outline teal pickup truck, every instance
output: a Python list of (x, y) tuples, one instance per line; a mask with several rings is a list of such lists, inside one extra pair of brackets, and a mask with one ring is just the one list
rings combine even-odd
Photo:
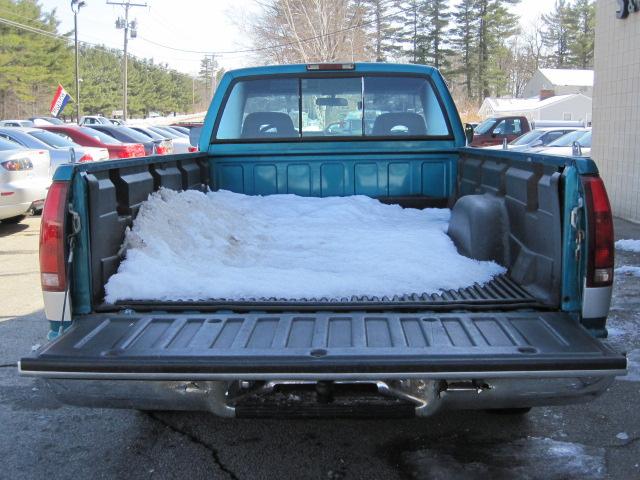
[[(166, 410), (206, 410), (221, 416), (422, 416), (449, 409), (484, 409), (522, 413), (534, 406), (583, 402), (597, 397), (626, 369), (626, 358), (603, 343), (613, 283), (613, 223), (608, 198), (594, 162), (590, 158), (550, 156), (466, 147), (464, 129), (444, 80), (436, 69), (425, 66), (357, 63), (272, 66), (230, 71), (222, 78), (199, 136), (199, 153), (61, 166), (56, 172), (42, 215), (40, 266), (46, 316), (51, 325), (50, 342), (20, 362), (21, 374), (43, 378), (62, 401), (75, 405)], [(451, 207), (448, 234), (462, 256), (498, 262), (507, 271), (486, 284), (431, 294), (410, 293), (389, 297), (216, 299), (192, 301), (105, 301), (105, 285), (124, 257), (123, 237), (148, 195), (162, 187), (178, 190), (227, 190), (248, 195), (292, 194), (318, 197), (364, 195), (407, 208)]]

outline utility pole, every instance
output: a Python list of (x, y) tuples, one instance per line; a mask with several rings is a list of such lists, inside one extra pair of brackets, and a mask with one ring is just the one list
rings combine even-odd
[(215, 65), (215, 56), (216, 55), (212, 54), (210, 56), (211, 60), (210, 64), (211, 70), (211, 89), (210, 102), (213, 98), (217, 85), (217, 81)]
[(75, 79), (76, 121), (79, 125), (80, 119), (80, 98), (79, 61), (78, 26), (77, 18), (80, 8), (84, 7), (86, 4), (84, 0), (71, 0), (71, 6), (74, 16), (74, 30), (75, 52)]
[(124, 6), (125, 14), (124, 18), (120, 17), (116, 20), (116, 28), (124, 30), (124, 43), (123, 66), (123, 120), (126, 121), (128, 116), (127, 112), (128, 94), (128, 45), (129, 31), (131, 28), (131, 38), (136, 38), (137, 34), (137, 24), (135, 20), (129, 23), (129, 7), (146, 7), (147, 3), (132, 3), (130, 0), (120, 1), (107, 0), (107, 4)]

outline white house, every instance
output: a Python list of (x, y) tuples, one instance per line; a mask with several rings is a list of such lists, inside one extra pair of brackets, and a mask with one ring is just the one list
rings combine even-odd
[(540, 93), (546, 91), (553, 95), (563, 95), (580, 93), (589, 97), (593, 97), (594, 70), (562, 69), (553, 69), (543, 68), (537, 70), (530, 80), (525, 86), (521, 95), (522, 98), (529, 98), (540, 95)]
[(566, 95), (558, 95), (542, 99), (538, 97), (532, 98), (497, 98), (487, 97), (483, 102), (479, 110), (479, 115), (483, 118), (495, 116), (504, 116), (521, 115), (526, 116), (529, 121), (548, 120), (580, 121), (586, 124), (591, 124), (592, 98), (582, 94), (570, 94)]

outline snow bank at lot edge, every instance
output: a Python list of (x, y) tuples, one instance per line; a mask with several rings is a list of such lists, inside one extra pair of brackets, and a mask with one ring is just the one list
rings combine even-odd
[(615, 248), (624, 251), (640, 253), (640, 240), (634, 239), (623, 239), (615, 242)]
[(106, 285), (106, 301), (112, 303), (123, 299), (186, 300), (268, 298), (304, 299), (325, 297), (337, 299), (360, 295), (389, 296), (416, 293), (430, 293), (485, 283), (506, 270), (495, 262), (482, 262), (461, 256), (446, 233), (450, 213), (448, 209), (404, 209), (396, 205), (386, 205), (366, 196), (313, 198), (290, 195), (250, 196), (224, 191), (204, 193), (191, 190), (183, 192), (162, 189), (151, 195), (141, 207), (132, 229), (127, 231), (125, 240), (126, 258)]

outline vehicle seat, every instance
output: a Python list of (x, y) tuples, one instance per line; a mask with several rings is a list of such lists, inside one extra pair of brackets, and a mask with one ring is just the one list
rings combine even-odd
[(298, 134), (293, 125), (293, 121), (288, 114), (280, 112), (254, 112), (247, 115), (243, 123), (241, 135), (242, 138), (287, 137), (297, 137)]
[[(426, 135), (427, 131), (424, 118), (420, 115), (416, 113), (406, 112), (397, 112), (395, 113), (384, 113), (380, 115), (375, 119), (371, 134), (375, 136), (402, 135)], [(393, 131), (394, 127), (405, 127), (408, 131)]]

